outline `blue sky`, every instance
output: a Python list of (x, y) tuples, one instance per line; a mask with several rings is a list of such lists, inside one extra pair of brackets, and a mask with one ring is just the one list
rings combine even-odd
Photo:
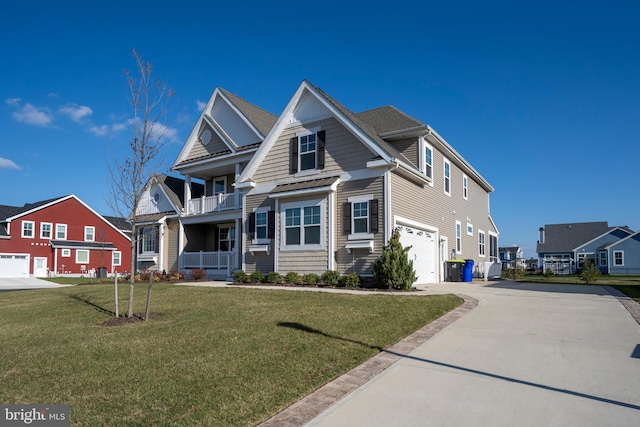
[(226, 5), (185, 0), (168, 5), (143, 0), (134, 2), (12, 2), (4, 5), (0, 20), (0, 178), (0, 204), (17, 205), (74, 193), (101, 214), (109, 215), (106, 160), (125, 145), (129, 135), (124, 124), (132, 116), (123, 69), (134, 70), (133, 48), (154, 65), (155, 74), (176, 91), (165, 164), (167, 172), (215, 86), (221, 86), (278, 116), (303, 79), (307, 79), (355, 112), (390, 104), (434, 128), (492, 184), (491, 213), (500, 231), (500, 246), (521, 245), (527, 257), (534, 255), (539, 226), (549, 223), (600, 221), (640, 229), (638, 178), (640, 103), (640, 3), (636, 1), (437, 2), (415, 1), (232, 2)]

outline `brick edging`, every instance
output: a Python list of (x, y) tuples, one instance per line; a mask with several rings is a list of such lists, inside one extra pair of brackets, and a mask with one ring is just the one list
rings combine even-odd
[(634, 300), (618, 290), (611, 286), (602, 286), (606, 291), (621, 302), (621, 303), (628, 311), (638, 324), (640, 324), (640, 304)]
[(295, 427), (303, 425), (314, 419), (332, 405), (367, 382), (402, 358), (402, 355), (409, 353), (455, 321), (464, 316), (478, 305), (478, 300), (463, 294), (455, 294), (464, 299), (464, 303), (456, 308), (431, 322), (387, 349), (313, 392), (261, 424), (260, 427)]

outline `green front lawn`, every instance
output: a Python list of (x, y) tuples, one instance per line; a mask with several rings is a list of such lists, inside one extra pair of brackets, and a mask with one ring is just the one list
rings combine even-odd
[[(182, 287), (162, 283), (154, 285), (152, 312), (161, 314), (150, 321), (110, 327), (100, 325), (111, 318), (113, 285), (93, 285), (0, 294), (0, 403), (68, 403), (71, 409), (71, 424), (75, 426), (217, 425), (255, 425), (460, 304), (462, 300), (452, 295), (440, 296), (354, 295), (272, 290)], [(136, 312), (144, 312), (146, 285), (136, 285)], [(119, 286), (121, 313), (126, 311), (127, 283)]]

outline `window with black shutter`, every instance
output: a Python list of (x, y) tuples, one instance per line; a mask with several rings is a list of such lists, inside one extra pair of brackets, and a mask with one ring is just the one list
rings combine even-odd
[(319, 132), (300, 135), (290, 139), (290, 160), (289, 164), (290, 168), (290, 174), (295, 174), (299, 172), (310, 170), (320, 170), (325, 168), (325, 148), (326, 144), (325, 131), (317, 131)]

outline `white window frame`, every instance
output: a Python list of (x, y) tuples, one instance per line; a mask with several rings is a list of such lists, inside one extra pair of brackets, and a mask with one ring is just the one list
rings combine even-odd
[[(429, 180), (429, 185), (433, 186), (433, 173), (434, 169), (433, 166), (434, 154), (434, 150), (432, 146), (426, 142), (425, 138), (421, 138), (420, 155), (420, 159), (421, 171)], [(427, 149), (430, 153), (431, 160), (430, 163), (427, 162)]]
[(120, 251), (113, 251), (112, 256), (112, 266), (120, 266), (122, 260)]
[(461, 224), (460, 220), (455, 222), (456, 226), (455, 234), (456, 236), (456, 254), (461, 254), (462, 252), (462, 231)]
[[(76, 259), (76, 264), (89, 264), (90, 260), (90, 251), (85, 249), (76, 249), (76, 254), (75, 261)], [(86, 252), (86, 261), (80, 260), (79, 254), (85, 254)]]
[(484, 231), (482, 230), (478, 230), (478, 244), (479, 256), (481, 257), (485, 257), (486, 255), (486, 235)]
[[(269, 211), (271, 211), (271, 207), (263, 208), (256, 208), (254, 211), (255, 216), (254, 221), (255, 221), (254, 225), (255, 233), (254, 238), (252, 241), (253, 244), (266, 244), (270, 243), (269, 234)], [(265, 219), (265, 223), (258, 226), (258, 219), (259, 215), (264, 215)], [(264, 237), (259, 237), (258, 232), (259, 228), (264, 228)]]
[(607, 253), (603, 251), (602, 250), (599, 254), (598, 259), (599, 257), (599, 266), (605, 267), (606, 265), (607, 267)]
[[(31, 221), (23, 220), (21, 226), (22, 224), (21, 233), (21, 237), (26, 238), (31, 238), (31, 239), (35, 238), (35, 221)], [(30, 227), (30, 231), (31, 235), (28, 235), (24, 232), (28, 230), (27, 229), (26, 226), (29, 225)]]
[[(235, 225), (236, 224), (231, 223), (227, 224), (220, 224), (218, 227), (218, 250), (221, 252), (231, 252), (235, 251), (236, 232)], [(228, 251), (222, 251), (221, 247), (223, 242), (227, 242), (229, 249)], [(227, 239), (222, 239), (222, 230), (227, 230)]]
[[(144, 226), (140, 238), (142, 241), (140, 254), (148, 255), (155, 254), (159, 253), (158, 231), (156, 226)], [(152, 240), (154, 244), (154, 247), (152, 251), (146, 250), (146, 244), (149, 242), (145, 238), (145, 236), (152, 236)], [(151, 229), (151, 233), (146, 233), (144, 232)]]
[[(94, 242), (95, 240), (95, 227), (93, 226), (85, 226), (84, 229), (84, 241)], [(91, 230), (91, 233), (88, 233), (89, 230)], [(90, 239), (88, 238), (91, 237)]]
[(61, 249), (61, 256), (64, 257), (70, 257), (71, 255), (71, 249), (66, 248), (62, 248), (64, 249)]
[(464, 200), (468, 200), (468, 178), (466, 174), (463, 174), (463, 180), (462, 178), (463, 188), (463, 198)]
[[(56, 224), (55, 231), (55, 240), (67, 240), (67, 224)], [(59, 237), (60, 233), (59, 232), (59, 228), (61, 227), (63, 231), (63, 237)]]
[[(311, 200), (282, 203), (280, 210), (280, 245), (281, 251), (320, 250), (326, 250), (326, 199), (315, 200)], [(300, 226), (296, 226), (300, 228), (300, 241), (304, 242), (304, 207), (320, 206), (320, 244), (314, 244), (286, 245), (286, 232), (289, 227), (286, 226), (286, 209), (300, 208)]]
[(473, 236), (474, 228), (472, 224), (471, 223), (467, 223), (467, 235), (472, 236)]
[[(227, 190), (227, 177), (225, 176), (220, 176), (212, 179), (212, 190), (211, 190), (213, 195), (221, 194), (225, 194)], [(216, 181), (223, 181), (223, 186), (224, 188), (222, 192), (220, 192), (216, 191)]]
[[(298, 168), (297, 172), (294, 176), (299, 177), (316, 174), (320, 172), (320, 169), (318, 169), (318, 146), (319, 142), (318, 137), (318, 132), (322, 130), (320, 126), (316, 127), (302, 130), (296, 133), (298, 154), (297, 158)], [(309, 136), (310, 135), (315, 135), (315, 139), (314, 162), (314, 167), (309, 169), (302, 169), (302, 155), (301, 138)], [(304, 153), (308, 154), (309, 152)]]
[[(624, 265), (624, 251), (622, 250), (615, 250), (617, 251), (613, 251), (613, 256), (612, 254), (613, 260), (613, 266), (618, 267), (623, 267)], [(618, 261), (616, 258), (616, 254), (620, 254), (620, 263), (616, 262)]]
[[(348, 240), (359, 240), (374, 239), (374, 234), (370, 230), (370, 226), (371, 208), (369, 202), (374, 199), (373, 193), (368, 195), (348, 197), (348, 203), (350, 203), (351, 215), (351, 227), (350, 225), (351, 232), (348, 236)], [(355, 203), (367, 203), (367, 231), (363, 233), (362, 232), (358, 233), (355, 232)], [(363, 219), (360, 216), (359, 219)]]
[[(51, 239), (53, 234), (53, 224), (48, 222), (41, 222), (40, 227), (40, 238), (43, 239)], [(45, 231), (44, 227), (49, 225), (49, 236), (45, 236)]]
[(443, 180), (444, 178), (443, 186), (444, 194), (448, 196), (451, 196), (451, 164), (447, 159), (443, 159)]

